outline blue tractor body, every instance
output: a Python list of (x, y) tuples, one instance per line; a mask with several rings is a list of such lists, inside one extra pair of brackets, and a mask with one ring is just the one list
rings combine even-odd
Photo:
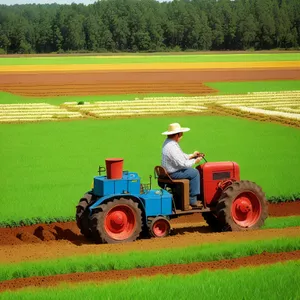
[(123, 171), (122, 179), (108, 179), (107, 176), (95, 176), (93, 187), (91, 194), (97, 199), (89, 208), (91, 212), (102, 204), (113, 198), (129, 198), (134, 199), (139, 202), (144, 211), (144, 216), (147, 218), (153, 216), (168, 216), (172, 214), (172, 195), (165, 190), (161, 189), (151, 190), (153, 189), (141, 189), (141, 185), (140, 178), (137, 173), (133, 172)]

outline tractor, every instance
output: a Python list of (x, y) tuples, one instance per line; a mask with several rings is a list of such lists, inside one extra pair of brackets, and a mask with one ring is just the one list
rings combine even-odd
[[(145, 233), (153, 237), (165, 237), (169, 235), (171, 230), (170, 220), (186, 214), (201, 214), (210, 227), (215, 231), (243, 231), (257, 229), (261, 227), (268, 215), (267, 203), (265, 195), (260, 186), (253, 182), (245, 180), (240, 180), (240, 168), (236, 162), (206, 162), (196, 167), (200, 174), (201, 193), (198, 200), (200, 206), (192, 208), (189, 204), (189, 180), (185, 179), (175, 180), (171, 178), (163, 167), (159, 166), (154, 167), (154, 175), (160, 188), (152, 189), (152, 176), (149, 177), (150, 184), (141, 184), (141, 179), (136, 172), (123, 171), (123, 159), (113, 158), (105, 160), (106, 168), (99, 166), (99, 175), (94, 177), (92, 189), (83, 196), (76, 207), (76, 222), (82, 234), (87, 238), (97, 243), (119, 243), (133, 241)], [(101, 175), (104, 171), (107, 175)]]

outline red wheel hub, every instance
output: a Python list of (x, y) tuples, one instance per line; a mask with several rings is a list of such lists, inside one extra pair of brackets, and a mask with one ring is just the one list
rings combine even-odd
[(168, 221), (163, 219), (159, 219), (161, 220), (158, 220), (153, 224), (152, 229), (153, 232), (156, 237), (162, 237), (166, 235), (169, 230), (170, 227)]
[(134, 230), (136, 222), (136, 220), (134, 212), (132, 208), (126, 205), (118, 205), (114, 207), (107, 213), (105, 221), (105, 229), (108, 235), (112, 238), (118, 240), (125, 240), (130, 237)]
[(255, 194), (249, 191), (248, 192), (244, 192), (242, 193), (233, 201), (231, 211), (234, 222), (240, 226), (245, 228), (250, 227), (256, 223), (260, 217), (262, 208), (259, 200)]

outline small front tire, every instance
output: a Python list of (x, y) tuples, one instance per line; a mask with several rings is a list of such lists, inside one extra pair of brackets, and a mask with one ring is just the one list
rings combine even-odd
[(171, 226), (169, 221), (167, 218), (159, 216), (150, 221), (149, 228), (149, 232), (152, 237), (156, 237), (160, 238), (168, 236), (170, 234)]

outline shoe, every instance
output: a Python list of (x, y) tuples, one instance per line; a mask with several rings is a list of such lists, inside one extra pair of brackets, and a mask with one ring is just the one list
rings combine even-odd
[(202, 203), (201, 205), (200, 201), (195, 202), (197, 203), (191, 204), (189, 205), (193, 208), (201, 208), (202, 207)]

